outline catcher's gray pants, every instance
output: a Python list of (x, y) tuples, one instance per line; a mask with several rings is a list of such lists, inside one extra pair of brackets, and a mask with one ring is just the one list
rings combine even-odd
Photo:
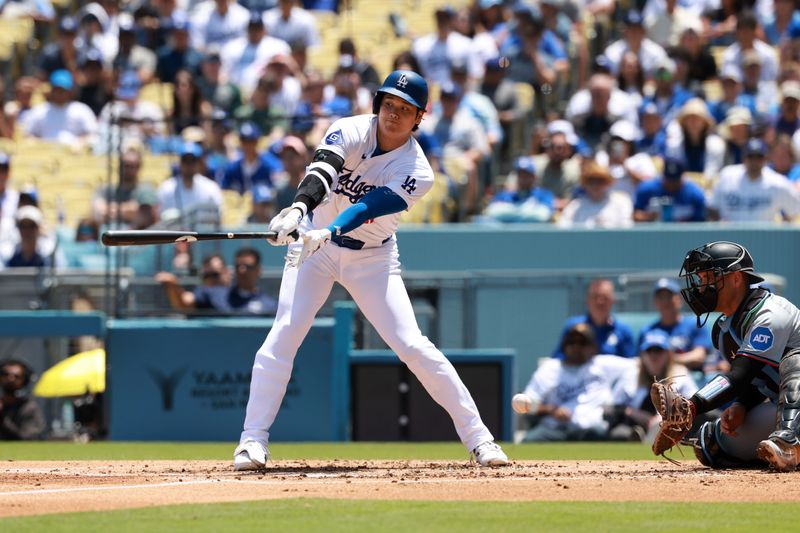
[[(725, 435), (720, 428), (720, 419), (714, 422), (714, 434), (722, 451), (731, 457), (745, 461), (753, 461), (757, 459), (755, 451), (760, 441), (767, 439), (775, 428), (775, 423), (777, 407), (773, 402), (764, 402), (751, 410), (747, 413), (744, 423), (736, 430), (737, 436)], [(701, 431), (700, 436), (705, 433)]]

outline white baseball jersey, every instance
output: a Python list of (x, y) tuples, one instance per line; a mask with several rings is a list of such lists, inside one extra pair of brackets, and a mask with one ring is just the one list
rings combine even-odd
[[(572, 412), (571, 422), (584, 429), (607, 426), (603, 416), (604, 407), (611, 404), (613, 384), (635, 365), (635, 360), (612, 355), (596, 355), (581, 366), (569, 366), (559, 359), (548, 359), (543, 361), (532, 377), (524, 392), (536, 403), (548, 404), (566, 407)], [(541, 423), (557, 425), (558, 421), (552, 417), (547, 417)]]
[(734, 222), (745, 221), (758, 221), (773, 222), (783, 213), (792, 218), (800, 214), (800, 196), (789, 180), (780, 174), (765, 166), (759, 178), (755, 180), (748, 179), (744, 164), (728, 166), (722, 169), (719, 178), (708, 199), (708, 207), (718, 211), (721, 220)]
[[(323, 228), (331, 224), (340, 213), (357, 202), (366, 194), (378, 187), (387, 187), (402, 198), (410, 208), (432, 188), (434, 180), (434, 174), (420, 146), (412, 136), (406, 144), (388, 153), (377, 155), (377, 115), (360, 115), (339, 119), (331, 125), (318, 149), (330, 150), (344, 159), (344, 166), (337, 179), (331, 186), (331, 193), (328, 200), (315, 209), (311, 218), (315, 228)], [(366, 246), (377, 246), (393, 236), (396, 231), (402, 212), (381, 216), (347, 233), (348, 237), (363, 241)]]
[[(401, 213), (393, 213), (368, 221), (344, 236), (364, 242), (363, 248), (349, 248), (331, 240), (297, 267), (287, 264), (284, 269), (277, 313), (273, 326), (255, 358), (245, 422), (240, 442), (252, 439), (265, 444), (289, 382), (294, 358), (318, 311), (327, 299), (333, 284), (338, 283), (348, 291), (359, 308), (387, 344), (417, 377), (434, 400), (450, 414), (459, 437), (469, 451), (494, 438), (482, 420), (473, 399), (450, 362), (421, 332), (402, 279), (397, 241), (393, 238)], [(387, 187), (403, 198), (409, 208), (433, 186), (434, 174), (416, 140), (410, 137), (404, 145), (384, 154), (377, 150), (377, 118), (373, 114), (338, 119), (329, 129), (319, 148), (332, 151), (344, 159), (343, 168), (331, 186), (329, 196), (302, 220), (301, 232), (330, 225), (338, 215), (377, 187)], [(289, 245), (289, 255), (300, 253), (302, 241)]]

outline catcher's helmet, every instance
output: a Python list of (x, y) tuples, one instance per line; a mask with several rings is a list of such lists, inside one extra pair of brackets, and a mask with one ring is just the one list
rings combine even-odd
[(381, 102), (384, 94), (391, 94), (400, 98), (424, 111), (428, 102), (428, 85), (422, 76), (415, 72), (408, 70), (396, 70), (387, 76), (382, 85), (377, 91), (373, 100), (373, 113), (378, 114)]
[[(734, 272), (743, 272), (750, 278), (751, 283), (757, 283), (765, 280), (755, 273), (753, 260), (749, 252), (742, 245), (727, 241), (715, 241), (689, 251), (684, 260), (679, 276), (686, 281), (686, 288), (681, 291), (683, 298), (699, 319), (701, 315), (712, 312), (716, 308), (719, 290), (724, 286), (724, 275)], [(703, 272), (708, 273), (704, 276), (700, 276)]]

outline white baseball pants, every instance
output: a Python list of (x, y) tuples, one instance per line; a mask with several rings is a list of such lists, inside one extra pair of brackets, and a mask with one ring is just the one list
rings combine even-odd
[[(290, 378), (294, 358), (318, 311), (327, 299), (334, 282), (338, 282), (349, 292), (360, 309), (387, 344), (416, 376), (434, 400), (450, 414), (460, 439), (470, 451), (483, 442), (494, 440), (492, 435), (482, 421), (473, 399), (450, 362), (420, 331), (401, 274), (396, 240), (391, 240), (379, 247), (357, 250), (342, 248), (331, 242), (324, 246), (297, 268), (284, 268), (275, 323), (256, 355), (252, 373), (250, 392), (241, 440), (252, 439), (265, 443), (269, 441), (269, 430), (274, 421)], [(298, 243), (291, 245), (297, 250)]]

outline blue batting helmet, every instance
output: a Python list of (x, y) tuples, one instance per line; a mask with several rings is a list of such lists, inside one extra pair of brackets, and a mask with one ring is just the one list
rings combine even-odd
[(396, 96), (417, 107), (422, 110), (425, 110), (428, 102), (428, 86), (424, 78), (417, 73), (409, 70), (397, 70), (388, 75), (381, 86), (377, 91), (373, 101), (373, 113), (378, 114), (381, 102), (384, 94), (390, 94)]

